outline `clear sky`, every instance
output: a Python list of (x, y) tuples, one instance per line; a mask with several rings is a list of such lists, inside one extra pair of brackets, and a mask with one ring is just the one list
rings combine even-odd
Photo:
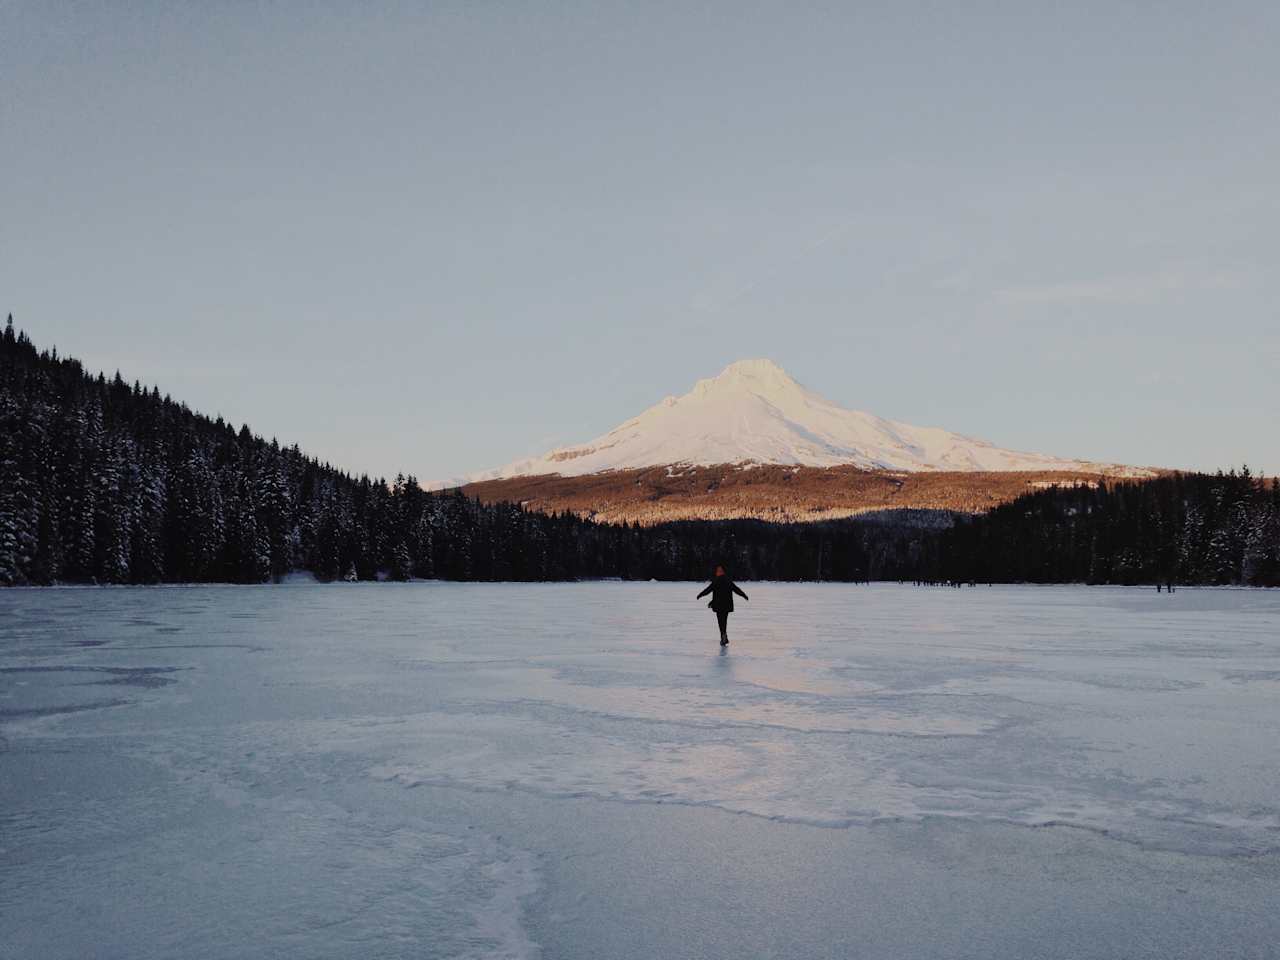
[(803, 383), (843, 405), (1057, 455), (1200, 469), (1242, 463), (1280, 473), (1280, 4), (1184, 3), (1015, 4), (485, 3), (0, 3), (0, 303), (36, 340), (302, 448), (354, 471), (445, 478), (593, 436), (740, 357), (772, 357)]

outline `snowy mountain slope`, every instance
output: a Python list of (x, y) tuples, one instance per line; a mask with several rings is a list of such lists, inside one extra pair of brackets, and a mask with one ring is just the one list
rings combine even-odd
[(687, 395), (668, 398), (589, 443), (552, 450), (542, 456), (513, 462), (499, 469), (470, 475), (468, 482), (541, 474), (577, 476), (605, 471), (673, 464), (769, 463), (825, 467), (841, 465), (907, 471), (983, 471), (1098, 470), (1106, 465), (1007, 450), (938, 428), (919, 427), (838, 406), (800, 385), (772, 360), (758, 359), (735, 362), (714, 378), (699, 380)]

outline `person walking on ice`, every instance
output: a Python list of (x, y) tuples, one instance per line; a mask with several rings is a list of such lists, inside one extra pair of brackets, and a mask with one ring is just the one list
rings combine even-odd
[(712, 598), (708, 605), (716, 613), (720, 632), (720, 646), (728, 645), (727, 626), (728, 615), (734, 610), (733, 594), (737, 594), (745, 600), (749, 600), (748, 595), (729, 579), (723, 566), (716, 566), (715, 576), (711, 583), (696, 596), (700, 599), (710, 593)]

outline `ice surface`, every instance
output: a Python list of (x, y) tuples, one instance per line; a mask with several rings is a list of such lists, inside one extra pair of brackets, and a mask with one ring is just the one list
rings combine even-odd
[(714, 621), (689, 584), (494, 585), (421, 583), (0, 591), (0, 957), (827, 957), (1088, 957), (1269, 956), (1280, 933), (1273, 895), (1280, 886), (1280, 592), (1184, 589), (1172, 595), (1122, 588), (969, 588), (755, 584), (730, 623), (731, 647), (721, 656)]

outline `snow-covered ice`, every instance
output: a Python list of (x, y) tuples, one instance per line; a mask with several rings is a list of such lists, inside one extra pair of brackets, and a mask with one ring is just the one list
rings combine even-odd
[(0, 592), (0, 957), (1266, 957), (1280, 940), (1280, 754), (1280, 592), (1181, 589), (1173, 596), (1129, 588), (975, 588), (754, 584), (729, 625), (733, 643), (722, 657), (713, 618), (687, 584), (494, 585), (418, 583), (311, 586), (11, 590)]

